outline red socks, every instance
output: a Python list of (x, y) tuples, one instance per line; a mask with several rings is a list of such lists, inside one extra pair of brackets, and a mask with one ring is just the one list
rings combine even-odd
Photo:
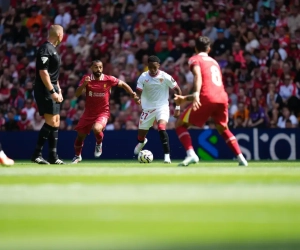
[(190, 149), (193, 149), (192, 142), (190, 135), (186, 127), (182, 126), (176, 128), (176, 132), (181, 143), (184, 147), (186, 151)]
[[(82, 150), (84, 143), (84, 141), (77, 140), (79, 139), (77, 137), (74, 144), (75, 154), (77, 156), (81, 155)], [(96, 140), (96, 141), (98, 145), (101, 144), (104, 136), (103, 132), (99, 132), (101, 133), (95, 134)]]
[(145, 137), (139, 136), (139, 134), (137, 138), (139, 143), (144, 143), (145, 139)]
[(95, 133), (96, 141), (98, 145), (102, 143), (104, 135), (105, 134), (101, 131), (100, 133), (96, 134)]
[(74, 144), (75, 154), (77, 156), (81, 155), (82, 150), (84, 143), (83, 141), (78, 141), (77, 137)]
[[(230, 130), (226, 129), (221, 135), (230, 149), (231, 149), (236, 156), (242, 153), (241, 152), (241, 151), (238, 143), (235, 137), (231, 132)], [(186, 127), (182, 126), (176, 128), (176, 132), (180, 141), (184, 147), (186, 151), (190, 149), (193, 149), (192, 142), (190, 135)]]
[(231, 149), (236, 156), (242, 153), (241, 152), (241, 151), (238, 143), (235, 137), (231, 132), (230, 130), (226, 129), (221, 135), (230, 149)]

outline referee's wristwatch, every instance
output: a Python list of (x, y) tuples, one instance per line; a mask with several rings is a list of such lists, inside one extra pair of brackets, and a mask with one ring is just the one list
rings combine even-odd
[(54, 88), (48, 92), (50, 92), (50, 94), (52, 94), (56, 93), (56, 92)]

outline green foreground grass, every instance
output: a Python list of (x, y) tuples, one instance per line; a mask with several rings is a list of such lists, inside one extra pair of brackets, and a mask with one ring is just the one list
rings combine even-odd
[(148, 164), (139, 164), (134, 161), (91, 161), (76, 165), (56, 166), (45, 166), (33, 165), (27, 162), (19, 162), (12, 168), (0, 168), (0, 249), (87, 249), (156, 249), (184, 250), (193, 249), (300, 249), (300, 162), (251, 162), (249, 168), (237, 167), (236, 162), (203, 162), (187, 168), (177, 168), (177, 162), (170, 165), (164, 165), (159, 162)]

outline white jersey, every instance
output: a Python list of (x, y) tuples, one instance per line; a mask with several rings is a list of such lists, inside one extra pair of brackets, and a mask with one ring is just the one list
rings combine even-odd
[(156, 76), (153, 77), (149, 75), (149, 72), (145, 72), (141, 74), (137, 82), (137, 89), (143, 90), (141, 97), (141, 103), (143, 110), (154, 109), (164, 107), (169, 107), (169, 88), (173, 89), (178, 84), (170, 75), (163, 71), (159, 71)]

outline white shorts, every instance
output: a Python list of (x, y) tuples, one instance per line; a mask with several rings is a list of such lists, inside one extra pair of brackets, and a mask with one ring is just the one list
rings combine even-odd
[(154, 121), (164, 120), (164, 121), (168, 122), (170, 116), (170, 112), (169, 107), (162, 107), (162, 108), (146, 110), (143, 110), (143, 111), (140, 117), (139, 125), (139, 129), (145, 130), (149, 130), (149, 128), (153, 126)]

